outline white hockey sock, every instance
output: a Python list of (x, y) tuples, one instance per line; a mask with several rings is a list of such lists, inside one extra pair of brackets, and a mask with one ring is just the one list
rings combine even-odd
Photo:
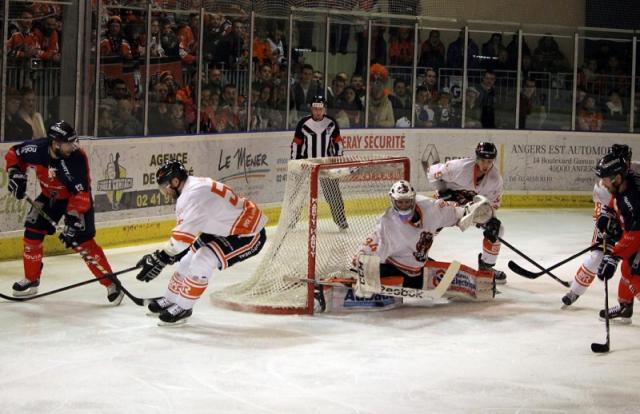
[(176, 303), (179, 297), (180, 292), (183, 288), (184, 276), (177, 272), (174, 272), (170, 280), (166, 291), (164, 297), (172, 303)]

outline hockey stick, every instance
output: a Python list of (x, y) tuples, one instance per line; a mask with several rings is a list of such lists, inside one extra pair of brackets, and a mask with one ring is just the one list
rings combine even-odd
[(565, 259), (539, 272), (532, 272), (523, 268), (516, 263), (510, 260), (508, 263), (508, 266), (513, 272), (530, 279), (535, 279), (546, 273), (544, 272), (550, 271), (565, 264), (578, 257), (590, 251), (599, 246), (600, 244), (596, 243)]
[[(445, 293), (455, 278), (461, 265), (458, 261), (452, 261), (436, 288), (427, 290), (425, 289), (410, 288), (398, 286), (393, 286), (381, 284), (381, 289), (377, 293), (389, 296), (398, 297), (433, 300), (441, 298)], [(356, 283), (356, 278), (332, 278), (325, 280), (303, 279), (296, 279), (296, 281), (318, 285), (336, 286), (343, 287), (349, 287)]]
[(71, 289), (81, 286), (99, 281), (106, 278), (110, 278), (129, 272), (138, 268), (137, 265), (136, 267), (132, 267), (116, 272), (104, 275), (98, 278), (94, 278), (60, 288), (50, 291), (32, 296), (28, 297), (14, 297), (6, 295), (0, 293), (0, 298), (7, 299), (5, 300), (20, 302), (29, 301), (35, 299), (40, 298)]
[(500, 237), (496, 237), (500, 242), (505, 245), (519, 255), (544, 272), (564, 286), (566, 287), (570, 287), (570, 283), (559, 278), (544, 268), (528, 256)]
[[(107, 272), (105, 268), (99, 263), (83, 248), (76, 242), (71, 242), (73, 250), (77, 252), (84, 260), (89, 262), (95, 266), (104, 276), (96, 279), (97, 280), (101, 280), (105, 278), (109, 279), (113, 283), (134, 303), (139, 306), (144, 306), (148, 303), (149, 299), (145, 299), (139, 298), (130, 293), (121, 283), (114, 274)], [(25, 195), (25, 200), (31, 205), (34, 210), (46, 220), (55, 228), (57, 228), (57, 223), (38, 205), (27, 195)], [(132, 269), (139, 268), (137, 266)]]
[[(592, 352), (597, 353), (608, 353), (610, 349), (610, 323), (609, 318), (608, 295), (608, 281), (605, 277), (604, 283), (605, 289), (605, 306), (604, 310), (605, 316), (606, 339), (604, 344), (598, 343), (592, 343), (591, 348)], [(603, 250), (606, 251), (606, 238), (603, 245)]]

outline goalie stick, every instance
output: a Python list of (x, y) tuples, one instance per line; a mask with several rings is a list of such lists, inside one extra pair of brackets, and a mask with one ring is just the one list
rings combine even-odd
[(532, 272), (528, 270), (523, 268), (516, 263), (510, 260), (508, 263), (508, 267), (514, 272), (526, 278), (535, 279), (550, 271), (555, 269), (588, 252), (599, 246), (600, 244), (596, 243), (565, 259), (541, 271), (537, 272)]
[(528, 256), (500, 237), (497, 237), (498, 240), (516, 253), (547, 274), (555, 280), (561, 284), (566, 287), (570, 287), (570, 283), (561, 279), (554, 275), (550, 272), (546, 270), (540, 265)]
[(132, 271), (138, 268), (138, 266), (135, 266), (112, 273), (104, 275), (98, 278), (94, 278), (63, 287), (39, 294), (33, 296), (25, 297), (16, 297), (5, 295), (0, 292), (0, 298), (7, 299), (5, 300), (20, 302), (29, 301), (35, 299), (40, 298), (71, 289), (88, 284), (92, 283), (97, 282), (103, 279), (110, 278)]
[[(455, 278), (461, 265), (458, 261), (452, 261), (436, 288), (427, 290), (425, 289), (409, 288), (398, 286), (393, 286), (381, 284), (381, 291), (376, 293), (396, 297), (436, 300), (442, 297), (449, 287)], [(332, 286), (349, 287), (356, 283), (356, 278), (331, 278), (326, 280), (303, 279), (296, 280), (306, 283), (310, 283), (321, 286), (324, 285)]]
[[(90, 262), (104, 275), (94, 280), (101, 280), (105, 278), (110, 280), (134, 303), (139, 306), (145, 306), (149, 303), (150, 299), (139, 298), (130, 293), (121, 283), (117, 278), (115, 273), (110, 273), (97, 261), (87, 253), (87, 251), (81, 247), (74, 241), (72, 243), (73, 250), (77, 252), (84, 260)], [(57, 228), (57, 223), (38, 205), (27, 195), (25, 195), (25, 200), (31, 205), (34, 210), (46, 220), (55, 228)], [(138, 268), (137, 266), (131, 269), (132, 270)]]

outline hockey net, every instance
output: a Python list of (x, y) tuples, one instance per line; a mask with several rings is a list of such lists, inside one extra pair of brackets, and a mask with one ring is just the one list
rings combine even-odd
[(285, 193), (280, 217), (275, 234), (269, 237), (270, 244), (254, 274), (244, 282), (227, 287), (211, 294), (212, 303), (226, 308), (261, 313), (286, 314), (312, 314), (314, 305), (313, 296), (314, 284), (300, 281), (305, 278), (314, 280), (336, 277), (352, 276), (350, 270), (352, 257), (374, 228), (378, 218), (389, 205), (388, 191), (394, 182), (401, 179), (410, 179), (409, 159), (405, 157), (346, 156), (337, 158), (324, 158), (289, 161)]

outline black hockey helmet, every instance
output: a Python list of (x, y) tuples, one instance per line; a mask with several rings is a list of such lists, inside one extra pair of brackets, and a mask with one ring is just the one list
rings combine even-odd
[(628, 165), (625, 159), (619, 155), (613, 152), (610, 152), (602, 157), (597, 163), (595, 168), (594, 168), (596, 176), (600, 178), (613, 177), (619, 174), (625, 176), (628, 170)]
[(475, 150), (476, 158), (481, 159), (496, 159), (497, 155), (497, 148), (493, 143), (489, 142), (479, 142)]
[(181, 181), (185, 180), (189, 176), (188, 172), (183, 163), (177, 160), (168, 160), (157, 170), (156, 175), (156, 181), (159, 186), (164, 186), (168, 184), (172, 178), (176, 177)]
[(67, 122), (63, 120), (60, 120), (49, 127), (47, 131), (47, 137), (51, 140), (53, 140), (64, 143), (73, 143), (78, 141), (78, 137), (76, 132), (74, 128)]
[(324, 97), (320, 95), (315, 95), (317, 96), (314, 96), (311, 103), (311, 107), (325, 107), (326, 105), (326, 101)]
[(609, 152), (615, 154), (620, 157), (624, 159), (628, 163), (630, 163), (632, 156), (632, 151), (630, 147), (628, 145), (624, 144), (613, 144), (610, 148)]

